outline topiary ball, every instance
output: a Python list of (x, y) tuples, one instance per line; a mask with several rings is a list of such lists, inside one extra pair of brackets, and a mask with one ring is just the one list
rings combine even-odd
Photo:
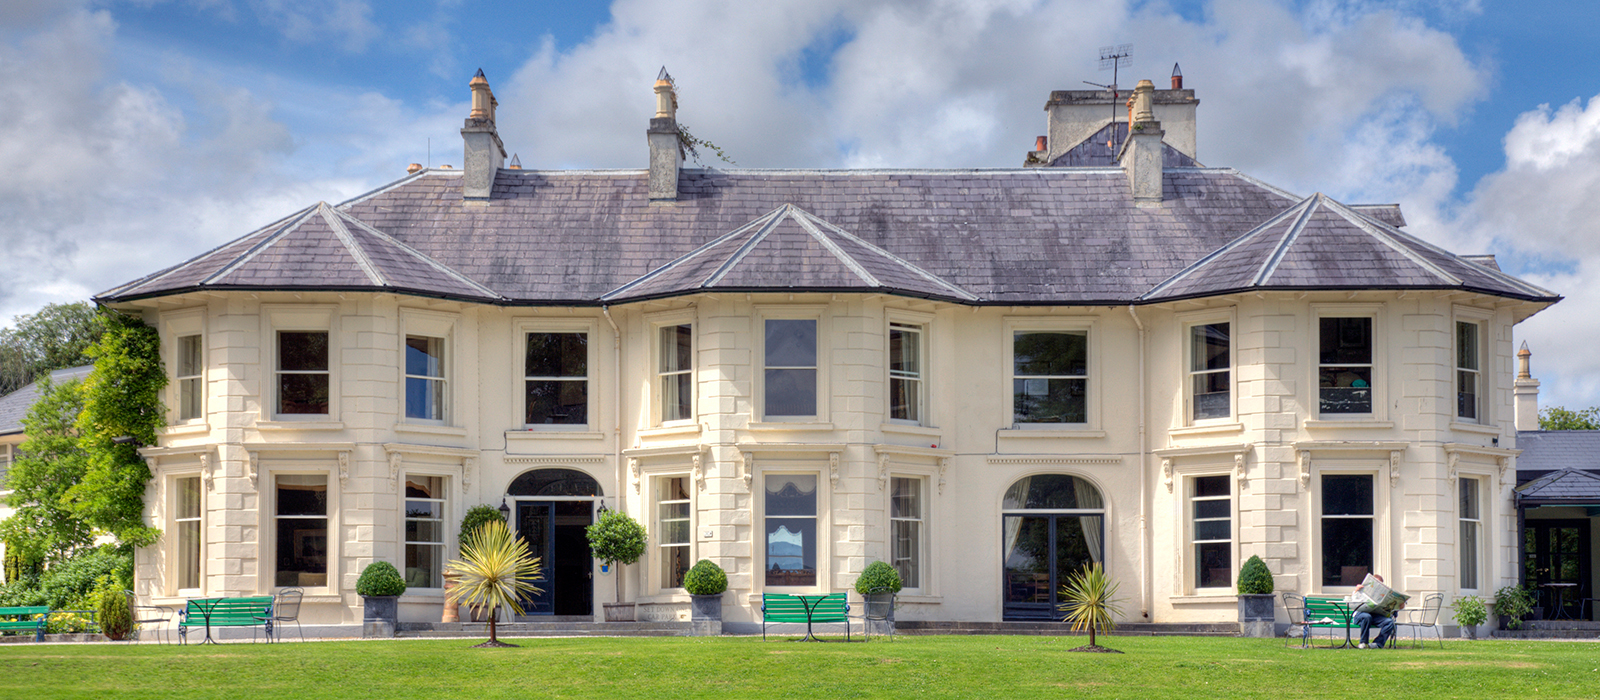
[(902, 581), (898, 571), (883, 561), (874, 561), (865, 568), (856, 581), (854, 587), (859, 594), (864, 595), (883, 592), (877, 589), (884, 589), (890, 592), (898, 593), (902, 587)]
[(385, 561), (375, 561), (364, 569), (357, 582), (356, 589), (359, 595), (370, 597), (395, 596), (403, 594), (407, 587), (404, 580), (396, 568), (391, 564)]
[(1241, 568), (1239, 575), (1237, 587), (1238, 593), (1242, 595), (1259, 594), (1273, 594), (1274, 586), (1272, 575), (1266, 564), (1258, 556), (1252, 555)]
[(472, 534), (485, 523), (493, 521), (505, 522), (504, 518), (497, 508), (486, 504), (481, 504), (471, 507), (464, 516), (460, 526), (459, 539), (460, 544), (467, 544)]
[(692, 566), (684, 577), (683, 586), (690, 595), (717, 595), (723, 593), (727, 588), (727, 578), (723, 569), (712, 561), (705, 559), (701, 559)]

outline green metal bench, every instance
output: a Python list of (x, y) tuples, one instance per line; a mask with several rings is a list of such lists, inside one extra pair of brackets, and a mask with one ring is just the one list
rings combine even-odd
[(1313, 630), (1322, 629), (1329, 630), (1331, 636), (1332, 630), (1343, 630), (1345, 634), (1344, 647), (1351, 644), (1350, 631), (1358, 627), (1352, 622), (1353, 614), (1351, 608), (1344, 598), (1337, 596), (1305, 596), (1305, 620), (1309, 629)]
[(807, 628), (806, 635), (802, 640), (820, 641), (813, 633), (812, 624), (844, 623), (847, 641), (850, 633), (848, 612), (850, 608), (846, 593), (838, 593), (811, 595), (796, 595), (777, 593), (763, 593), (762, 598), (762, 621), (763, 639), (766, 639), (766, 629), (769, 624), (805, 624)]
[(50, 611), (48, 606), (0, 607), (0, 633), (15, 631), (20, 632), (33, 631), (36, 642), (42, 642), (47, 624), (47, 618)]
[(252, 597), (197, 599), (189, 600), (181, 614), (183, 619), (178, 628), (181, 642), (186, 644), (188, 628), (204, 627), (206, 637), (201, 643), (216, 643), (211, 634), (211, 629), (217, 627), (261, 627), (270, 635), (271, 630), (269, 625), (273, 600), (273, 596), (256, 596)]

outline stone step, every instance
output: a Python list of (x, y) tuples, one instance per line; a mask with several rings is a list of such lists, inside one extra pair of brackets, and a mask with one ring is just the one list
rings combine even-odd
[(1589, 629), (1523, 629), (1519, 630), (1494, 630), (1490, 633), (1492, 637), (1502, 639), (1600, 639), (1600, 631)]
[[(958, 621), (896, 621), (897, 634), (927, 635), (954, 634), (1045, 635), (1073, 635), (1070, 624), (1060, 622), (980, 622)], [(1164, 636), (1169, 635), (1192, 636), (1238, 636), (1240, 632), (1239, 623), (1124, 623), (1108, 634), (1130, 636)]]
[(1537, 630), (1584, 630), (1596, 632), (1600, 632), (1600, 622), (1580, 620), (1538, 620), (1534, 621), (1525, 621), (1522, 629)]
[[(554, 636), (681, 636), (689, 634), (689, 622), (602, 622), (542, 621), (538, 622), (506, 622), (497, 624), (496, 635), (512, 637)], [(425, 623), (403, 622), (398, 625), (396, 637), (487, 637), (488, 623)]]

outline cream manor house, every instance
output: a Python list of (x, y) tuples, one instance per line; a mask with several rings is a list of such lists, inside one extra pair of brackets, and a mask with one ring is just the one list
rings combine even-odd
[[(705, 557), (728, 571), (727, 628), (752, 629), (763, 592), (842, 592), (875, 559), (902, 573), (901, 621), (992, 622), (1056, 619), (1057, 591), (1069, 573), (1098, 561), (1122, 584), (1124, 623), (1234, 623), (1234, 579), (1243, 559), (1260, 554), (1282, 590), (1340, 594), (1374, 571), (1413, 594), (1482, 595), (1518, 578), (1512, 327), (1560, 297), (1500, 272), (1490, 257), (1458, 257), (1405, 233), (1399, 208), (1295, 195), (1236, 171), (1197, 162), (1194, 90), (1141, 83), (1126, 107), (1107, 91), (1055, 91), (1045, 106), (1049, 130), (1021, 168), (924, 170), (684, 169), (672, 82), (662, 72), (645, 170), (540, 171), (510, 166), (495, 127), (495, 101), (481, 72), (473, 81), (462, 168), (424, 169), (340, 205), (317, 203), (198, 257), (102, 293), (99, 303), (141, 316), (159, 329), (170, 377), (170, 423), (149, 458), (148, 518), (165, 536), (137, 553), (137, 593), (157, 603), (304, 587), (308, 624), (358, 624), (363, 606), (354, 581), (370, 561), (392, 561), (407, 577), (401, 621), (438, 621), (461, 515), (476, 504), (502, 505), (545, 564), (544, 593), (528, 601), (529, 615), (594, 621), (620, 581), (642, 620), (686, 620), (685, 569)], [(649, 529), (648, 554), (613, 572), (590, 559), (582, 530), (602, 507), (627, 511)]]

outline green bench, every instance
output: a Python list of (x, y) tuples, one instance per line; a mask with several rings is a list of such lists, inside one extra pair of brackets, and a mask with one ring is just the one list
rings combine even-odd
[(846, 627), (846, 637), (849, 641), (849, 606), (846, 593), (834, 593), (823, 595), (796, 595), (777, 593), (763, 593), (761, 606), (763, 639), (766, 639), (766, 629), (769, 624), (805, 624), (807, 628), (805, 639), (820, 641), (813, 633), (812, 624), (844, 623)]
[(1308, 630), (1326, 629), (1331, 633), (1335, 630), (1343, 630), (1346, 636), (1345, 645), (1350, 644), (1349, 631), (1358, 628), (1352, 621), (1353, 612), (1342, 596), (1305, 596), (1305, 622)]
[(27, 606), (25, 607), (8, 607), (0, 608), (0, 633), (16, 631), (21, 632), (30, 631), (34, 633), (36, 642), (42, 642), (46, 628), (49, 611), (48, 606)]
[(270, 635), (270, 625), (273, 596), (256, 596), (251, 597), (199, 599), (189, 600), (181, 615), (182, 619), (178, 628), (181, 642), (186, 643), (188, 629), (201, 627), (205, 628), (205, 638), (201, 643), (215, 643), (210, 630), (217, 627), (261, 627)]

